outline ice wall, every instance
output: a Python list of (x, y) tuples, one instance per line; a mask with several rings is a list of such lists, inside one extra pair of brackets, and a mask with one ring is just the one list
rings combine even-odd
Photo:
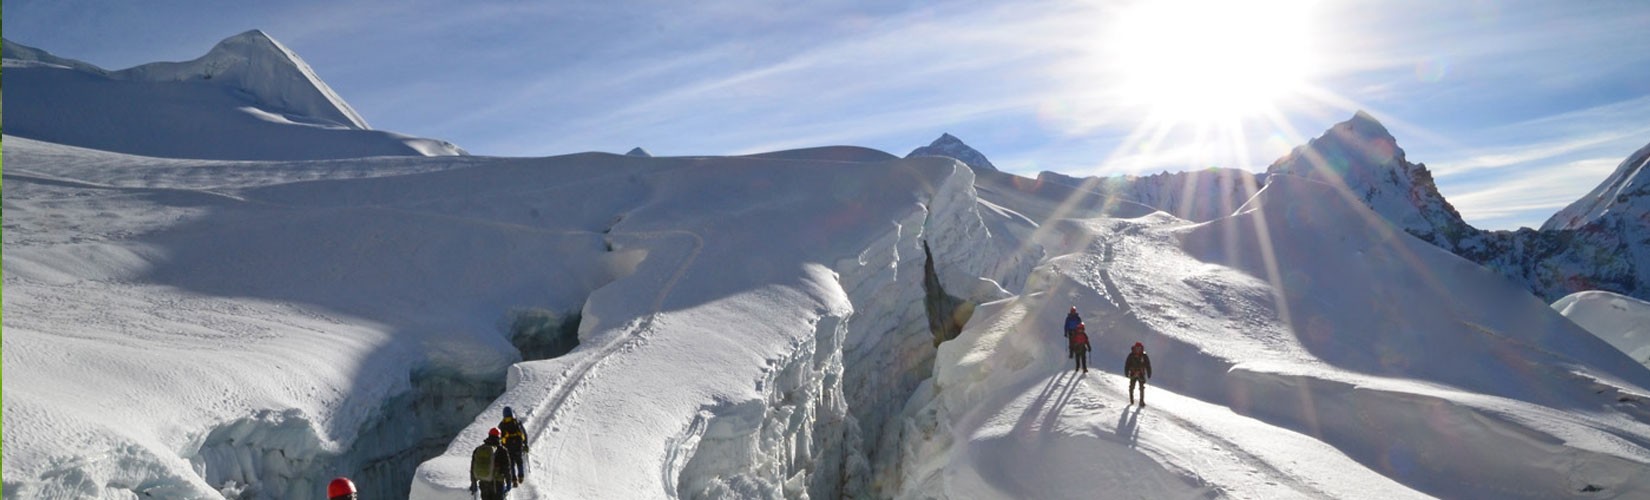
[(193, 454), (184, 454), (197, 473), (227, 498), (271, 498), (294, 499), (322, 498), (326, 483), (336, 476), (349, 476), (365, 498), (406, 498), (416, 464), (436, 455), (503, 390), (502, 373), (476, 377), (449, 370), (423, 370), (413, 373), (410, 390), (387, 400), (363, 426), (355, 440), (342, 449), (322, 439), (313, 421), (297, 410), (267, 411), (221, 425), (206, 434)]
[(935, 346), (926, 308), (924, 242), (931, 248), (936, 275), (946, 291), (965, 300), (964, 308), (1009, 295), (992, 281), (978, 278), (989, 274), (1000, 258), (1000, 246), (986, 244), (991, 236), (980, 216), (972, 171), (963, 168), (938, 189), (923, 213), (897, 223), (895, 230), (861, 254), (857, 260), (838, 264), (841, 281), (857, 311), (849, 321), (844, 357), (844, 387), (850, 414), (847, 430), (850, 449), (844, 491), (850, 496), (888, 496), (898, 488), (900, 461), (897, 451), (900, 435), (899, 413), (907, 398), (932, 374)]

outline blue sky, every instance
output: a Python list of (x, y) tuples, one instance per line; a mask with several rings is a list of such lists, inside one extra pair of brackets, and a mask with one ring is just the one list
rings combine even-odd
[[(1475, 226), (1498, 229), (1536, 225), (1592, 188), (1650, 136), (1650, 4), (1637, 1), (1467, 1), (1279, 0), (1221, 9), (1199, 0), (970, 2), (966, 1), (438, 2), (434, 1), (284, 2), (13, 0), (4, 4), (5, 38), (114, 70), (152, 61), (193, 59), (223, 38), (258, 27), (292, 49), (376, 128), (452, 141), (479, 155), (535, 156), (644, 147), (658, 155), (735, 154), (834, 144), (864, 145), (902, 155), (946, 132), (959, 136), (1008, 171), (1028, 175), (1047, 169), (1074, 175), (1140, 174), (1220, 166), (1256, 170), (1361, 108), (1383, 120), (1413, 161), (1428, 164), (1445, 195)], [(1165, 118), (1167, 100), (1212, 109), (1236, 100), (1270, 110), (1200, 122), (1183, 109)], [(1272, 96), (1219, 89), (1289, 88)], [(1287, 72), (1289, 84), (1268, 79)]]

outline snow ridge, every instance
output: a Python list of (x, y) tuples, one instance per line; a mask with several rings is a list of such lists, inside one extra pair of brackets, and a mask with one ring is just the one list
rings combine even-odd
[(1542, 226), (1541, 230), (1566, 229), (1579, 229), (1610, 215), (1650, 223), (1650, 172), (1650, 167), (1650, 143), (1624, 160), (1613, 173), (1591, 192), (1557, 213)]
[(1194, 222), (1205, 222), (1230, 215), (1264, 185), (1267, 174), (1257, 174), (1246, 170), (1229, 168), (1211, 168), (1202, 170), (1179, 172), (1165, 172), (1144, 176), (1125, 175), (1100, 178), (1092, 177), (1080, 179), (1054, 172), (1039, 173), (1038, 180), (1056, 183), (1103, 196), (1142, 204)]
[(456, 156), (468, 153), (449, 142), (370, 129), (364, 119), (325, 84), (303, 60), (261, 31), (254, 30), (228, 38), (201, 57), (191, 61), (153, 63), (113, 72), (6, 40), (4, 61), (12, 87), (12, 106), (7, 108), (8, 134), (67, 145), (155, 157), (230, 160), (297, 160), (358, 158), (374, 156)]
[(14, 42), (8, 39), (0, 38), (0, 43), (3, 47), (0, 51), (8, 65), (25, 65), (23, 64), (53, 66), (98, 74), (107, 74), (108, 72), (94, 65), (77, 60), (57, 56), (43, 50)]
[(1569, 295), (1553, 303), (1551, 307), (1591, 333), (1612, 345), (1642, 364), (1650, 368), (1650, 302), (1605, 291), (1587, 291)]
[(1334, 125), (1320, 137), (1311, 140), (1272, 164), (1267, 171), (1269, 176), (1288, 175), (1303, 177), (1337, 186), (1346, 195), (1356, 197), (1390, 222), (1409, 233), (1440, 246), (1451, 245), (1472, 230), (1438, 191), (1425, 165), (1407, 162), (1403, 151), (1385, 127), (1367, 113), (1359, 111), (1350, 120)]
[(1331, 184), (1347, 199), (1360, 201), (1393, 225), (1432, 244), (1501, 273), (1548, 302), (1583, 290), (1605, 290), (1650, 300), (1650, 176), (1639, 174), (1650, 161), (1650, 145), (1638, 151), (1621, 164), (1617, 171), (1590, 194), (1550, 219), (1542, 230), (1488, 231), (1470, 227), (1440, 194), (1424, 164), (1411, 164), (1386, 128), (1367, 113), (1360, 112), (1351, 119), (1333, 126), (1324, 134), (1275, 162), (1268, 170), (1269, 180), (1281, 175), (1303, 177)]
[(225, 39), (200, 58), (185, 62), (161, 62), (146, 64), (112, 73), (115, 78), (149, 82), (201, 82), (232, 87), (244, 91), (259, 103), (277, 111), (329, 122), (336, 125), (361, 130), (370, 130), (367, 122), (334, 91), (315, 74), (308, 64), (295, 53), (260, 30), (254, 29)]
[(964, 143), (958, 138), (948, 133), (944, 133), (929, 145), (917, 148), (907, 155), (906, 158), (921, 156), (940, 156), (956, 159), (974, 169), (995, 172), (999, 170), (980, 152)]

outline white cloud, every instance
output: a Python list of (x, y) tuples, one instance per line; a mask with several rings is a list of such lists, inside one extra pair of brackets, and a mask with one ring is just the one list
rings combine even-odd
[(1520, 226), (1537, 227), (1558, 210), (1575, 201), (1598, 185), (1620, 164), (1621, 158), (1604, 157), (1579, 160), (1561, 164), (1522, 169), (1514, 176), (1500, 176), (1483, 182), (1481, 186), (1448, 198), (1467, 221), (1477, 226), (1492, 229), (1500, 229)]

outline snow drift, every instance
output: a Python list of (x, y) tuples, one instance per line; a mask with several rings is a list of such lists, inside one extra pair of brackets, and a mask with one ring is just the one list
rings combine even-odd
[[(871, 485), (879, 431), (930, 369), (934, 349), (923, 307), (923, 241), (934, 248), (940, 281), (960, 296), (996, 299), (1007, 293), (977, 277), (997, 256), (972, 242), (986, 237), (967, 168), (948, 159), (841, 161), (806, 158), (865, 158), (861, 149), (821, 149), (761, 157), (655, 159), (591, 153), (546, 159), (384, 158), (314, 162), (223, 162), (142, 158), (8, 137), (6, 254), (7, 496), (312, 497), (331, 475), (347, 474), (376, 496), (466, 496), (462, 460), (505, 405), (514, 405), (530, 425), (535, 453), (527, 492), (612, 498), (647, 491), (662, 496), (851, 494)], [(577, 348), (555, 359), (521, 363), (507, 325), (524, 308), (579, 315)], [(432, 438), (440, 457), (413, 471)]]
[(1552, 304), (1552, 308), (1598, 337), (1650, 368), (1650, 302), (1603, 291), (1589, 291), (1569, 295)]

